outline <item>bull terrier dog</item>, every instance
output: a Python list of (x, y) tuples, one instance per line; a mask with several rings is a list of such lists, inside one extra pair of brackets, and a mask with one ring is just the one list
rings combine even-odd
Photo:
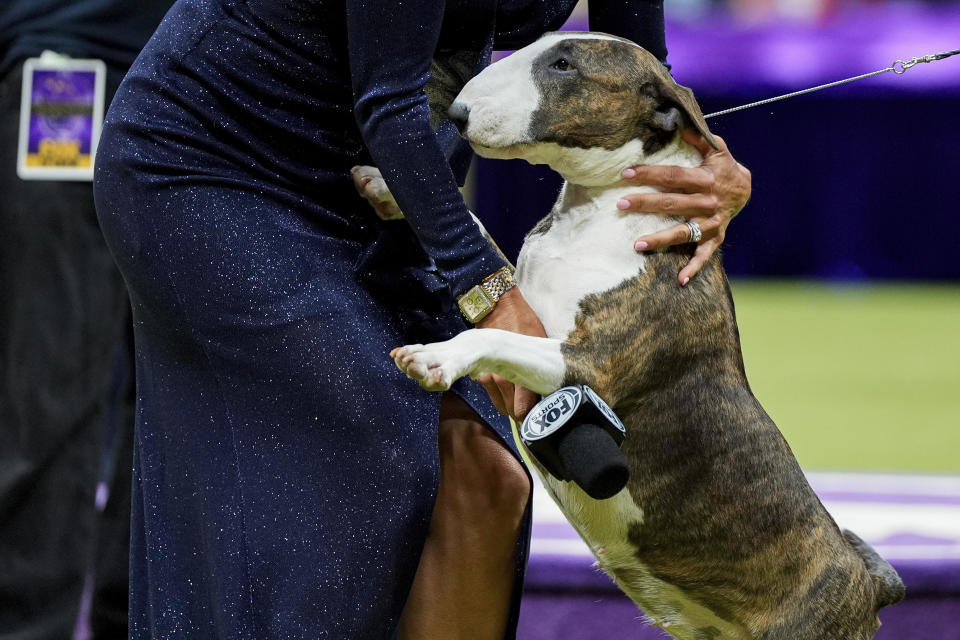
[(515, 276), (527, 300), (545, 325), (547, 339), (490, 329), (471, 329), (445, 342), (400, 347), (391, 353), (399, 368), (429, 390), (446, 390), (457, 377), (492, 372), (544, 395), (568, 384), (587, 384), (618, 413), (627, 433), (621, 448), (631, 471), (627, 487), (608, 500), (593, 500), (574, 483), (558, 480), (533, 458), (544, 485), (616, 584), (645, 612), (649, 621), (681, 640), (870, 640), (879, 626), (878, 609), (902, 600), (905, 588), (893, 568), (855, 534), (840, 529), (815, 496), (783, 436), (753, 395), (746, 379), (730, 290), (718, 255), (684, 288), (676, 277), (694, 247), (637, 254), (632, 240), (682, 222), (678, 217), (624, 213), (616, 208), (618, 199), (639, 189), (621, 179), (621, 169), (638, 163), (698, 167), (703, 157), (680, 137), (680, 128), (691, 127), (714, 143), (691, 90), (677, 85), (657, 58), (632, 42), (604, 34), (555, 32), (489, 67), (464, 85), (449, 111), (476, 152), (490, 158), (519, 158), (552, 166), (566, 181), (552, 211), (527, 234)]

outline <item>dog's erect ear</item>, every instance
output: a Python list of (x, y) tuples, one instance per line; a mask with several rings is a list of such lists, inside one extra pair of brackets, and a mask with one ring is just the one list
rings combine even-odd
[(657, 80), (655, 84), (661, 101), (661, 105), (654, 119), (655, 124), (665, 130), (672, 131), (684, 125), (691, 127), (700, 133), (714, 149), (718, 148), (716, 143), (711, 134), (698, 104), (691, 90), (676, 83), (665, 68), (658, 63), (659, 68), (655, 69)]
[(665, 95), (681, 109), (690, 125), (701, 134), (714, 149), (718, 147), (710, 132), (701, 110), (691, 89), (677, 84), (671, 78), (663, 88)]

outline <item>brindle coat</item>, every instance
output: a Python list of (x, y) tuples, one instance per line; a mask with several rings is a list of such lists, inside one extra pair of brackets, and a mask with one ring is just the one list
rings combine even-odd
[[(877, 609), (902, 600), (905, 588), (893, 569), (854, 534), (841, 531), (814, 494), (782, 434), (753, 395), (746, 378), (731, 293), (718, 252), (686, 287), (677, 286), (676, 275), (693, 253), (691, 245), (676, 251), (646, 253), (645, 272), (609, 291), (582, 299), (574, 328), (561, 348), (566, 368), (565, 384), (588, 384), (614, 408), (629, 432), (622, 448), (632, 470), (628, 490), (644, 517), (630, 526), (628, 536), (645, 575), (631, 575), (632, 568), (623, 564), (603, 567), (635, 598), (644, 591), (628, 588), (652, 577), (674, 586), (748, 636), (763, 640), (869, 640), (878, 629)], [(677, 132), (657, 122), (665, 102), (680, 107), (686, 122), (714, 143), (691, 90), (677, 85), (651, 55), (624, 56), (617, 40), (567, 40), (541, 55), (544, 60), (568, 56), (589, 80), (581, 83), (550, 87), (551, 108), (535, 114), (530, 125), (533, 139), (565, 146), (616, 148), (632, 139), (642, 140), (646, 154), (660, 150)], [(709, 625), (694, 632), (706, 640), (721, 634)], [(529, 234), (547, 233), (552, 223), (549, 215)], [(617, 61), (618, 73), (603, 73), (612, 55)]]
[[(629, 433), (622, 447), (632, 469), (628, 489), (645, 518), (630, 527), (629, 537), (639, 561), (657, 578), (676, 587), (729, 622), (758, 631), (757, 640), (867, 640), (878, 629), (877, 610), (903, 598), (903, 586), (888, 565), (854, 535), (841, 532), (809, 486), (786, 441), (751, 392), (744, 371), (732, 296), (718, 255), (684, 289), (677, 285), (676, 274), (689, 258), (686, 252), (648, 253), (647, 272), (613, 290), (584, 299), (574, 329), (561, 349), (567, 366), (567, 382), (588, 384), (612, 405)], [(632, 583), (632, 577), (610, 567), (618, 582)], [(702, 637), (711, 638), (708, 627)]]

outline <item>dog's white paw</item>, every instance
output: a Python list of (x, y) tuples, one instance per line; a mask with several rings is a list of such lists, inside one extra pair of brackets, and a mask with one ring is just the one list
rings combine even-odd
[(425, 389), (431, 391), (441, 391), (449, 389), (455, 380), (468, 373), (472, 360), (463, 353), (451, 339), (447, 341), (423, 345), (419, 344), (400, 347), (393, 350), (391, 356), (398, 367), (409, 377), (415, 380)]
[(375, 167), (366, 165), (360, 165), (352, 169), (351, 174), (358, 192), (367, 200), (381, 219), (386, 220), (404, 219), (404, 215), (397, 204), (379, 169)]

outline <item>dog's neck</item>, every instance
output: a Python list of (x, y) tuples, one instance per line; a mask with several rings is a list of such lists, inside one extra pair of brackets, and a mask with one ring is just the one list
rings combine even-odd
[(636, 165), (669, 165), (687, 167), (699, 166), (703, 158), (696, 149), (681, 138), (679, 132), (672, 141), (654, 153), (648, 154), (644, 151), (642, 141), (634, 139), (615, 149), (566, 147), (553, 143), (543, 143), (527, 146), (514, 156), (524, 159), (533, 164), (546, 164), (561, 175), (568, 184), (593, 190), (604, 190), (624, 183), (620, 173), (625, 168)]
[[(633, 243), (638, 237), (659, 231), (677, 223), (673, 216), (639, 214), (621, 211), (616, 202), (625, 195), (655, 191), (649, 187), (641, 187), (619, 176), (622, 169), (639, 163), (687, 166), (699, 166), (701, 158), (697, 151), (678, 137), (658, 154), (642, 155), (606, 163), (606, 183), (586, 185), (568, 178), (550, 215), (530, 232), (518, 259), (517, 277), (528, 301), (541, 319), (550, 337), (563, 338), (573, 330), (580, 303), (586, 296), (607, 291), (645, 271), (648, 254), (635, 251)], [(558, 169), (557, 164), (551, 159), (551, 167)]]
[[(678, 136), (673, 141), (655, 153), (644, 156), (641, 141), (634, 140), (615, 150), (593, 149), (578, 149), (555, 155), (550, 161), (550, 166), (564, 177), (565, 183), (554, 210), (555, 215), (587, 215), (599, 211), (618, 213), (617, 202), (624, 196), (661, 191), (654, 187), (641, 185), (624, 179), (621, 174), (623, 169), (637, 165), (651, 165), (674, 166), (689, 168), (700, 166), (703, 158), (696, 149)], [(654, 215), (645, 217), (644, 226), (653, 226), (652, 232), (675, 224), (675, 217)]]

